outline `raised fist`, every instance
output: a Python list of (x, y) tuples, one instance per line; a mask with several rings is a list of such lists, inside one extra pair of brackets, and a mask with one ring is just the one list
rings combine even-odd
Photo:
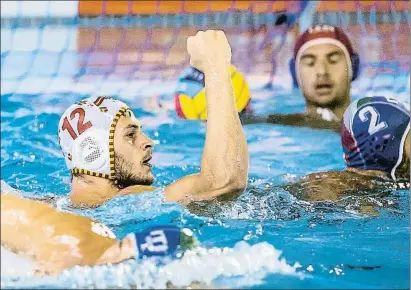
[(192, 36), (187, 39), (187, 50), (190, 56), (190, 65), (204, 72), (214, 67), (223, 65), (230, 66), (231, 62), (231, 48), (228, 42), (224, 32), (220, 30), (209, 30), (205, 31), (198, 31), (196, 35)]

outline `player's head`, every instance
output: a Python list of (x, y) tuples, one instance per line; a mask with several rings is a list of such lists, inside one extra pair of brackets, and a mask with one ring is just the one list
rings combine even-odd
[(92, 97), (73, 104), (61, 116), (58, 129), (59, 143), (69, 169), (74, 176), (89, 175), (108, 179), (120, 188), (131, 185), (148, 185), (155, 181), (151, 172), (151, 166), (148, 162), (152, 155), (153, 141), (142, 132), (141, 125), (127, 105), (119, 100), (107, 97)]
[(350, 82), (358, 76), (359, 70), (359, 57), (354, 51), (351, 42), (343, 30), (337, 27), (326, 25), (317, 25), (306, 30), (297, 40), (294, 49), (294, 54), (290, 66), (292, 75), (295, 81), (300, 87), (307, 102), (324, 107), (334, 106), (345, 103), (349, 103), (350, 95)]
[(409, 178), (410, 174), (410, 133), (410, 111), (408, 106), (394, 99), (383, 97), (367, 97), (355, 101), (348, 107), (344, 115), (341, 137), (345, 160), (348, 167), (369, 170), (377, 170), (385, 172), (389, 174), (394, 181), (400, 178)]

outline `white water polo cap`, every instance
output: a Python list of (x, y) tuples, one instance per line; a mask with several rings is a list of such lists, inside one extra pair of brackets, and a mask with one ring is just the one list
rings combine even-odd
[(63, 114), (59, 122), (58, 133), (60, 146), (65, 158), (68, 169), (73, 173), (85, 174), (110, 179), (114, 179), (115, 175), (114, 148), (114, 134), (117, 123), (121, 116), (126, 114), (130, 117), (134, 116), (132, 112), (126, 104), (118, 100), (108, 97), (91, 97), (78, 102), (69, 107)]

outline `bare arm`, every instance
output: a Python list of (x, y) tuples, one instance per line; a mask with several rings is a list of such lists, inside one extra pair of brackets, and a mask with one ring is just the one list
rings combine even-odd
[(199, 33), (187, 43), (192, 64), (205, 73), (205, 89), (207, 101), (207, 128), (205, 144), (201, 164), (201, 169), (199, 173), (187, 176), (175, 182), (166, 188), (165, 192), (167, 201), (179, 201), (185, 203), (195, 200), (208, 200), (224, 194), (238, 194), (243, 192), (247, 184), (248, 168), (248, 151), (245, 137), (236, 107), (229, 68), (231, 60), (231, 50), (223, 32), (219, 31), (208, 31)]
[(377, 172), (371, 173), (368, 171), (359, 171), (351, 169), (339, 171), (318, 172), (306, 175), (299, 181), (279, 186), (298, 198), (310, 201), (316, 201), (331, 200), (335, 201), (347, 196), (361, 196), (371, 194), (383, 193), (385, 191), (392, 191), (395, 185), (390, 179), (383, 175), (378, 175)]
[[(128, 241), (121, 243), (118, 240), (101, 235), (102, 225), (94, 222), (88, 218), (69, 213), (61, 212), (50, 206), (41, 202), (26, 199), (10, 194), (1, 194), (1, 245), (16, 253), (26, 255), (36, 261), (37, 271), (41, 274), (58, 274), (61, 270), (78, 265), (93, 265), (105, 263), (114, 263), (131, 257), (136, 253), (132, 249), (132, 244)], [(100, 229), (100, 234), (95, 233), (96, 229)]]
[(326, 129), (335, 131), (339, 131), (342, 123), (335, 121), (330, 121), (324, 120), (319, 117), (310, 115), (305, 113), (293, 113), (291, 114), (272, 114), (264, 116), (257, 116), (246, 114), (242, 117), (242, 124), (249, 124), (266, 123), (283, 125), (303, 127), (307, 127), (315, 129)]

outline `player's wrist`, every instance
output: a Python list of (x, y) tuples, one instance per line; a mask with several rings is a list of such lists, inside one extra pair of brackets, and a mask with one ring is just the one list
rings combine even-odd
[(203, 71), (205, 75), (218, 74), (230, 74), (230, 69), (231, 63), (230, 61), (222, 60), (218, 60), (211, 62), (207, 63), (204, 67), (204, 71)]

